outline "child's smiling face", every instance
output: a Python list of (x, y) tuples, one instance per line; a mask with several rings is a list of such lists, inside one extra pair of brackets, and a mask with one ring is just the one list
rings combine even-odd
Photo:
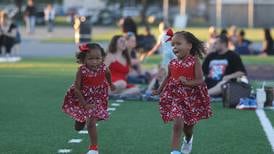
[(87, 53), (84, 61), (85, 63), (88, 67), (89, 68), (94, 69), (98, 67), (103, 61), (102, 55), (100, 50), (98, 49), (92, 49), (94, 50), (90, 51)]
[(174, 54), (180, 59), (184, 58), (187, 54), (188, 55), (192, 47), (192, 44), (188, 42), (187, 41), (182, 35), (176, 34), (175, 34), (172, 39), (172, 45)]

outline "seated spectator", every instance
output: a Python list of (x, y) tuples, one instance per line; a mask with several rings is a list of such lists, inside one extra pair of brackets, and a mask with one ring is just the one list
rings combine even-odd
[(238, 40), (237, 33), (238, 31), (236, 26), (234, 25), (233, 25), (229, 28), (228, 35), (228, 49), (233, 50), (235, 50), (235, 46), (236, 46)]
[(225, 28), (221, 30), (220, 35), (228, 36), (227, 28), (226, 30)]
[(245, 38), (245, 34), (244, 30), (241, 30), (238, 34), (238, 41), (235, 47), (235, 50), (238, 54), (243, 55), (247, 55), (251, 54), (250, 46), (252, 42), (246, 39)]
[(135, 34), (136, 37), (138, 33), (138, 28), (136, 23), (135, 22), (132, 18), (128, 16), (129, 17), (126, 17), (122, 19), (121, 18), (120, 25), (122, 29), (122, 32), (125, 34), (129, 32), (131, 32)]
[(215, 52), (210, 53), (205, 59), (202, 66), (203, 72), (205, 77), (205, 81), (209, 90), (208, 92), (210, 96), (219, 96), (221, 93), (221, 85), (225, 83), (230, 80), (235, 80), (238, 78), (246, 75), (246, 71), (241, 59), (239, 55), (233, 51), (229, 50), (228, 47), (228, 39), (225, 35), (220, 35), (219, 37), (218, 35), (216, 42), (215, 42), (213, 47), (215, 50)]
[(152, 96), (152, 92), (155, 90), (157, 90), (164, 80), (167, 75), (167, 73), (164, 68), (163, 68), (159, 65), (156, 76), (151, 80), (145, 92), (144, 99), (147, 100), (152, 100), (150, 99), (155, 100), (156, 98), (156, 101), (159, 97)]
[(126, 48), (126, 38), (120, 35), (115, 35), (110, 42), (107, 55), (105, 59), (105, 64), (110, 67), (109, 68), (111, 73), (112, 79), (113, 84), (116, 86), (116, 90), (112, 93), (115, 94), (124, 95), (131, 94), (135, 94), (140, 92), (140, 90), (137, 85), (128, 84), (127, 81), (127, 77), (131, 68), (131, 62), (129, 54)]
[[(157, 84), (156, 85), (162, 81), (156, 78), (163, 77), (164, 77), (167, 75), (168, 65), (170, 61), (176, 57), (173, 52), (171, 42), (173, 32), (169, 26), (168, 23), (164, 22), (161, 22), (159, 25), (159, 32), (161, 33), (158, 38), (158, 40), (154, 47), (148, 52), (146, 56), (149, 56), (156, 52), (159, 48), (162, 56), (161, 64), (160, 65), (158, 70), (157, 77), (153, 79), (152, 80), (149, 86), (148, 90), (151, 91), (151, 87), (155, 87), (151, 85)], [(142, 60), (146, 57), (144, 56), (143, 55), (140, 59)]]
[(214, 26), (210, 26), (212, 27), (209, 27), (209, 37), (207, 42), (206, 43), (206, 47), (207, 51), (206, 49), (207, 52), (206, 53), (208, 54), (214, 51), (213, 49), (213, 45), (216, 40), (216, 36), (218, 35), (217, 30)]
[(2, 55), (2, 47), (6, 48), (5, 49), (5, 54), (8, 58), (11, 54), (12, 49), (16, 42), (16, 36), (17, 28), (16, 24), (13, 23), (9, 18), (7, 14), (3, 11), (1, 12), (0, 13), (0, 55)]
[(274, 55), (274, 52), (273, 39), (271, 35), (271, 32), (269, 28), (265, 28), (264, 31), (264, 38), (263, 42), (262, 55)]
[(137, 57), (137, 52), (136, 47), (137, 43), (136, 41), (136, 37), (133, 32), (128, 32), (126, 36), (125, 37), (127, 41), (126, 45), (129, 52), (132, 68), (131, 70), (130, 68), (130, 72), (127, 78), (127, 81), (130, 83), (148, 83), (148, 82), (150, 79), (150, 74), (147, 72), (143, 73), (143, 71), (141, 67), (141, 64), (138, 58)]
[(147, 24), (145, 27), (145, 34), (143, 35), (139, 35), (138, 38), (138, 48), (142, 49), (140, 50), (144, 52), (142, 53), (145, 54), (150, 50), (153, 48), (156, 43), (156, 40), (154, 35), (152, 34), (151, 33), (150, 28)]
[(158, 27), (159, 29), (160, 34), (158, 38), (158, 40), (154, 47), (149, 51), (148, 51), (147, 55), (142, 55), (140, 58), (141, 61), (144, 60), (145, 56), (149, 56), (153, 54), (158, 50), (160, 49), (160, 52), (162, 56), (161, 65), (166, 71), (168, 66), (168, 65), (170, 61), (176, 57), (173, 52), (172, 49), (171, 41), (169, 41), (171, 38), (168, 33), (169, 32), (173, 33), (170, 28), (167, 22), (161, 22)]

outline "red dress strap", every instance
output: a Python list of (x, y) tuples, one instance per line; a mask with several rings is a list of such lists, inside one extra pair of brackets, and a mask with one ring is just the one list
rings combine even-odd
[(181, 76), (183, 76), (187, 78), (189, 80), (193, 80), (195, 77), (195, 57), (191, 56), (187, 56), (184, 60), (173, 59), (170, 63), (170, 69), (171, 77), (175, 79), (177, 79)]
[(92, 70), (88, 69), (85, 65), (82, 65), (80, 69), (81, 69), (82, 77), (82, 81), (83, 85), (90, 86), (96, 86), (102, 84), (103, 84), (106, 79), (105, 74), (106, 68), (105, 64), (103, 64), (99, 66), (96, 70)]

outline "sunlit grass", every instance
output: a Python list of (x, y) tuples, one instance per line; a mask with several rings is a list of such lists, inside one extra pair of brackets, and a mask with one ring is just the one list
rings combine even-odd
[[(1, 138), (0, 143), (0, 153), (6, 154), (7, 153), (13, 154), (17, 153), (40, 154), (56, 153), (59, 148), (71, 148), (75, 154), (86, 153), (89, 143), (87, 135), (79, 135), (73, 129), (73, 120), (61, 112), (61, 107), (66, 90), (73, 83), (78, 65), (73, 58), (40, 58), (38, 59), (25, 59), (16, 63), (0, 63), (0, 84), (2, 88), (0, 102), (1, 106), (0, 111), (0, 134)], [(172, 127), (172, 123), (164, 125), (159, 114), (159, 108), (158, 103), (147, 102), (143, 101), (126, 101), (112, 113), (110, 119), (105, 122), (100, 122), (98, 127), (100, 149), (102, 153), (119, 154), (129, 153), (132, 154), (156, 154), (169, 153), (171, 149), (169, 145)], [(221, 103), (212, 103), (213, 116), (209, 119), (200, 121), (195, 127), (195, 137), (193, 145), (193, 154), (212, 154), (227, 153), (240, 154), (244, 153), (255, 154), (261, 153), (266, 154), (271, 154), (272, 151), (267, 139), (254, 111), (243, 111), (223, 108)], [(144, 62), (144, 66), (149, 67), (157, 64), (160, 60), (160, 55), (147, 58)], [(244, 57), (244, 62), (255, 63), (262, 63), (264, 59)], [(70, 138), (80, 138), (84, 141), (76, 145), (72, 145), (67, 143)], [(266, 112), (273, 125), (274, 112)], [(265, 64), (272, 63), (270, 59), (266, 58)]]
[[(101, 34), (92, 35), (91, 39), (95, 42), (109, 42), (111, 39), (113, 35), (115, 35), (122, 34), (121, 30), (117, 27), (113, 29), (113, 26), (112, 28), (113, 30), (100, 33)], [(245, 27), (246, 37), (246, 38), (254, 42), (261, 42), (263, 39), (263, 30), (258, 28), (252, 28), (254, 29), (246, 28)], [(206, 41), (208, 38), (208, 29), (207, 27), (201, 28), (195, 28), (189, 27), (183, 30), (186, 30), (192, 32), (193, 34), (203, 41)], [(70, 43), (74, 42), (74, 38), (69, 38), (65, 37), (67, 38), (51, 38), (43, 40), (45, 42), (68, 43)], [(157, 26), (155, 26), (151, 28), (152, 35), (153, 33), (157, 39), (159, 32)], [(140, 34), (144, 34), (145, 30), (145, 28), (143, 27), (139, 27), (138, 32)], [(179, 31), (182, 30), (182, 29), (175, 29), (175, 31)], [(271, 33), (274, 35), (274, 32)]]

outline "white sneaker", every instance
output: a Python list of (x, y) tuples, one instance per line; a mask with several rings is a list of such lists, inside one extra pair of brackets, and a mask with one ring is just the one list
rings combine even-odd
[(191, 152), (192, 148), (192, 145), (193, 135), (188, 143), (187, 142), (185, 138), (184, 136), (183, 143), (181, 148), (181, 152), (184, 154), (189, 154)]
[(181, 152), (177, 151), (172, 151), (171, 154), (181, 154)]
[(95, 150), (89, 150), (87, 154), (99, 154), (99, 152)]

